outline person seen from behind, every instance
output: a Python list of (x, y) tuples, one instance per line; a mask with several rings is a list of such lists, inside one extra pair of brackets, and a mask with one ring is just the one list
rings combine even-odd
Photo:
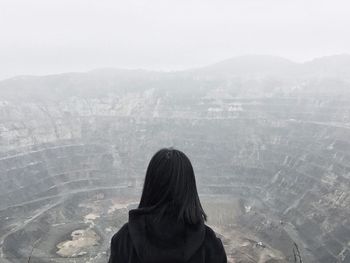
[(205, 224), (207, 217), (201, 205), (197, 191), (195, 177), (192, 165), (188, 157), (182, 152), (173, 148), (163, 148), (154, 154), (147, 168), (141, 199), (138, 208), (129, 211), (129, 219), (111, 239), (109, 263), (227, 263), (227, 257), (222, 243), (213, 230)]

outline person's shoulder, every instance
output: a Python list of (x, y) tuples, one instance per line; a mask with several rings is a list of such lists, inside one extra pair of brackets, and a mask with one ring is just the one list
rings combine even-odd
[(205, 226), (206, 231), (205, 238), (205, 243), (206, 253), (208, 253), (208, 258), (212, 258), (214, 262), (226, 263), (227, 261), (226, 253), (222, 242), (220, 237), (218, 237), (218, 236), (212, 228), (206, 225)]
[(128, 224), (129, 223), (126, 223), (112, 236), (111, 241), (112, 245), (117, 245), (121, 239), (122, 240), (123, 240), (127, 238), (129, 233)]
[(210, 226), (206, 225), (205, 224), (206, 236), (206, 237), (211, 239), (215, 239), (217, 238), (217, 234), (215, 232)]
[(129, 262), (128, 259), (131, 246), (130, 242), (128, 226), (128, 223), (126, 223), (112, 236), (111, 240), (110, 249), (110, 257), (108, 262), (110, 263), (121, 262)]
[(223, 248), (222, 239), (221, 241), (220, 235), (219, 235), (210, 227), (206, 225), (205, 226), (206, 230), (205, 239), (206, 244), (212, 248), (218, 250), (222, 250)]

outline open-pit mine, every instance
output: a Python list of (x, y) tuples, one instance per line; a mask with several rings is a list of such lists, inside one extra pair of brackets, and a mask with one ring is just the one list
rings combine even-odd
[(110, 237), (128, 220), (128, 211), (138, 205), (147, 164), (154, 152), (163, 147), (172, 146), (181, 150), (190, 157), (195, 171), (198, 190), (208, 217), (208, 222), (222, 239), (230, 262), (265, 262), (350, 263), (350, 57), (328, 57), (302, 64), (297, 64), (281, 58), (262, 56), (250, 56), (232, 59), (204, 68), (175, 72), (106, 69), (87, 72), (44, 76), (22, 76), (0, 81), (0, 263), (86, 262), (97, 263), (108, 262)]

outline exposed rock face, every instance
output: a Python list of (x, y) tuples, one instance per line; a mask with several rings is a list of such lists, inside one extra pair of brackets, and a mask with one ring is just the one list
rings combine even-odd
[[(350, 262), (350, 75), (331, 58), (330, 69), (324, 59), (300, 66), (284, 61), (264, 58), (249, 74), (251, 56), (238, 71), (239, 64), (228, 61), (208, 68), (176, 73), (164, 73), (137, 71), (97, 71), (81, 74), (69, 74), (41, 77), (24, 77), (0, 82), (0, 244), (1, 262), (27, 262), (29, 257), (35, 262), (69, 262), (64, 256), (74, 257), (75, 262), (107, 262), (110, 236), (127, 220), (127, 210), (138, 201), (147, 164), (152, 154), (162, 146), (175, 146), (188, 154), (194, 165), (199, 191), (209, 215), (209, 222), (222, 236), (230, 259), (234, 262), (292, 262), (295, 242), (305, 262)], [(70, 235), (79, 230), (86, 230), (89, 250), (80, 247), (85, 232), (75, 238)], [(74, 241), (77, 246), (68, 251), (64, 245)], [(341, 65), (347, 65), (347, 57), (342, 57)], [(328, 73), (323, 76), (316, 73), (322, 69)]]

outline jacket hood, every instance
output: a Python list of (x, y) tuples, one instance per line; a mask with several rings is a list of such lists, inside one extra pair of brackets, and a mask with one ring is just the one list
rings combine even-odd
[(150, 263), (165, 262), (174, 263), (187, 262), (203, 244), (205, 236), (205, 226), (203, 221), (193, 225), (178, 221), (171, 213), (165, 213), (163, 217), (158, 220), (157, 216), (158, 214), (154, 208), (142, 208), (138, 209), (129, 210), (129, 231), (133, 245), (140, 261), (144, 263)]

